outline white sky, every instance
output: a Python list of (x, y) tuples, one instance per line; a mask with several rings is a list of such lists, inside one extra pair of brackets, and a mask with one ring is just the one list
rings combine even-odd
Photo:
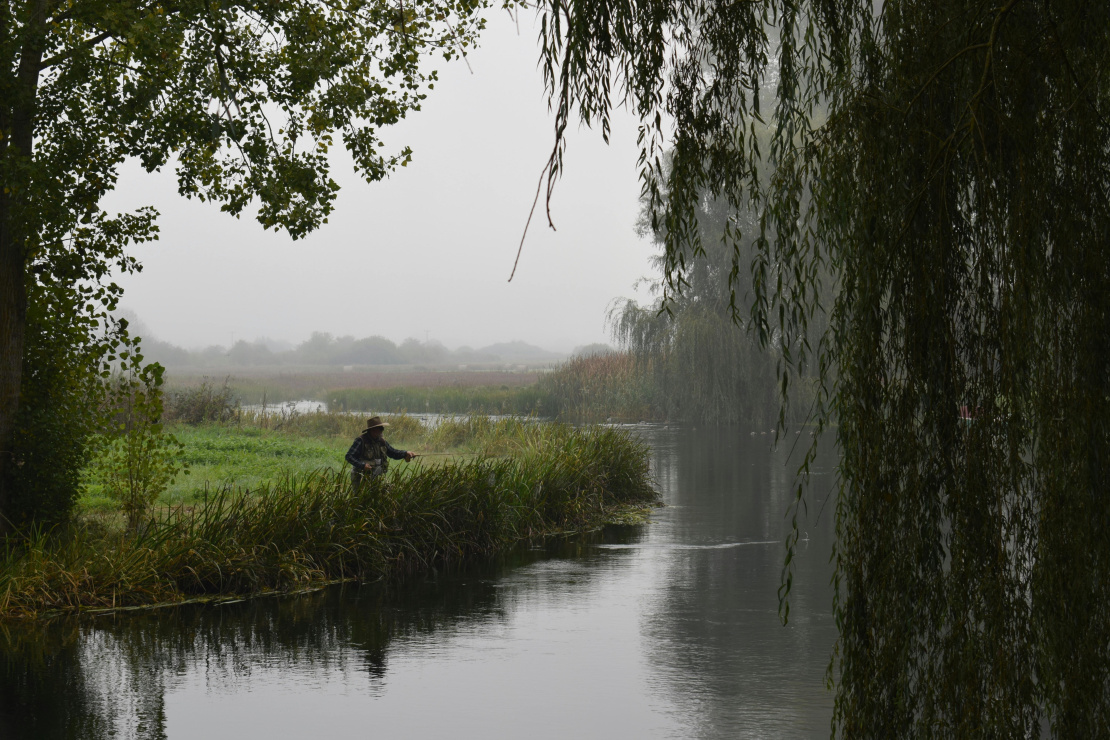
[(520, 339), (557, 352), (609, 339), (604, 319), (610, 300), (634, 294), (634, 281), (650, 274), (651, 243), (634, 234), (639, 192), (635, 119), (623, 110), (615, 112), (610, 146), (605, 146), (598, 131), (573, 131), (551, 210), (558, 232), (551, 232), (538, 206), (514, 281), (506, 283), (542, 168), (551, 150), (553, 117), (544, 98), (534, 23), (522, 14), (519, 34), (507, 14), (493, 11), (480, 47), (468, 56), (473, 76), (462, 61), (435, 63), (441, 77), (420, 111), (384, 135), (399, 148), (407, 144), (414, 149), (414, 161), (384, 181), (368, 186), (342, 161), (332, 174), (342, 187), (329, 225), (296, 243), (283, 233), (266, 232), (253, 218), (234, 219), (212, 205), (178, 197), (172, 170), (148, 176), (136, 167), (127, 169), (105, 208), (111, 211), (153, 205), (160, 210), (161, 241), (132, 248), (145, 267), (141, 274), (119, 280), (126, 290), (121, 306), (135, 312), (155, 337), (191, 348), (261, 337), (300, 342), (315, 330), (359, 337), (380, 334), (396, 342), (412, 337), (474, 347)]

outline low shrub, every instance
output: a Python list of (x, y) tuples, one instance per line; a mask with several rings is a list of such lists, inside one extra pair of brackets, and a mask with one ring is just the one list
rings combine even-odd
[(163, 399), (161, 391), (161, 367), (149, 366), (144, 368), (130, 368), (112, 381), (108, 395), (109, 404), (115, 409), (95, 466), (106, 494), (117, 501), (128, 518), (129, 527), (134, 529), (159, 497), (179, 473), (187, 470), (181, 460), (183, 448), (180, 442), (163, 428)]
[(198, 386), (172, 389), (165, 392), (164, 411), (164, 420), (168, 422), (176, 422), (188, 424), (198, 424), (206, 422), (223, 422), (234, 418), (240, 409), (239, 399), (230, 386), (227, 378), (220, 387), (212, 386), (206, 377)]

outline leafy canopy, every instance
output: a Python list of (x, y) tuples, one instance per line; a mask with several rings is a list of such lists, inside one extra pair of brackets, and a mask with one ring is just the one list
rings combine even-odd
[(437, 79), (427, 60), (435, 52), (448, 61), (475, 43), (487, 0), (153, 0), (6, 0), (0, 6), (0, 524), (40, 515), (63, 516), (67, 506), (40, 506), (47, 499), (72, 502), (73, 492), (46, 495), (27, 471), (43, 469), (54, 447), (77, 451), (92, 427), (95, 383), (129, 347), (125, 328), (109, 318), (122, 292), (110, 275), (141, 269), (126, 247), (158, 237), (154, 209), (114, 215), (101, 211), (101, 200), (115, 185), (121, 163), (132, 157), (148, 170), (175, 166), (181, 195), (217, 202), (233, 216), (253, 212), (261, 224), (299, 238), (328, 220), (338, 188), (329, 174), (329, 156), (339, 136), (359, 173), (371, 182), (410, 162), (411, 150), (384, 151), (380, 131), (416, 110)]
[(25, 198), (17, 218), (29, 227), (25, 235), (33, 243), (50, 243), (72, 233), (75, 220), (86, 221), (115, 180), (117, 164), (134, 156), (150, 171), (176, 159), (181, 194), (216, 201), (229, 213), (240, 214), (257, 198), (259, 221), (268, 228), (285, 228), (296, 238), (319, 226), (327, 217), (338, 186), (328, 176), (328, 153), (338, 132), (358, 171), (368, 180), (377, 180), (412, 157), (409, 149), (383, 154), (379, 132), (417, 108), (437, 76), (420, 62), (433, 49), (449, 59), (473, 44), (482, 24), (482, 0), (382, 2), (359, 0), (291, 0), (147, 2), (140, 0), (23, 1), (0, 7), (6, 38), (0, 40), (11, 72), (37, 60), (38, 84), (28, 92), (9, 76), (7, 93), (33, 94), (35, 153), (6, 148), (5, 186), (17, 185), (25, 172), (35, 199)]
[[(1097, 0), (887, 0), (754, 0), (544, 0), (541, 43), (557, 120), (550, 186), (561, 166), (562, 133), (574, 113), (606, 130), (613, 103), (626, 101), (639, 116), (643, 189), (665, 244), (668, 287), (679, 291), (702, 250), (695, 216), (706, 197), (725, 203), (738, 217), (754, 202), (759, 215), (753, 260), (734, 269), (751, 270), (751, 318), (764, 344), (781, 337), (783, 389), (792, 369), (814, 363), (822, 380), (815, 422), (835, 422), (841, 458), (837, 518), (835, 611), (840, 634), (829, 676), (838, 686), (833, 730), (847, 736), (1033, 736), (1046, 716), (1057, 737), (1110, 735), (1110, 351), (1110, 207), (1110, 5)], [(809, 327), (823, 311), (829, 322), (818, 345), (808, 342)], [(740, 218), (722, 236), (737, 251), (744, 236)], [(788, 591), (796, 531), (789, 541), (784, 586)], [(760, 125), (771, 127), (770, 144), (761, 144)], [(836, 283), (821, 285), (825, 269)]]

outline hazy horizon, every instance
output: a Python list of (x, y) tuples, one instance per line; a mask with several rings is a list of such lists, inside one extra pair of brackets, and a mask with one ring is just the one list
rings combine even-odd
[[(199, 345), (186, 345), (178, 344), (158, 335), (143, 318), (130, 308), (124, 307), (114, 315), (127, 319), (132, 336), (138, 336), (148, 342), (153, 341), (166, 343), (189, 352), (197, 353), (217, 348), (227, 351), (238, 342), (243, 341), (253, 345), (262, 344), (274, 352), (292, 351), (319, 333), (327, 334), (337, 340), (350, 339), (359, 340), (369, 338), (376, 335), (338, 334), (320, 329), (312, 331), (297, 340), (278, 339), (266, 336), (252, 337), (235, 337), (232, 344), (218, 341)], [(441, 340), (437, 338), (406, 337), (399, 340), (388, 337), (384, 337), (400, 347), (405, 341), (415, 340), (420, 343), (443, 347), (452, 352), (463, 350), (484, 351), (503, 345), (522, 344), (542, 350), (550, 354), (569, 355), (578, 350), (599, 344), (604, 344), (616, 349), (612, 340), (606, 340), (579, 344), (566, 349), (552, 348), (526, 338), (512, 338), (477, 346)]]
[(328, 225), (297, 243), (283, 233), (267, 232), (249, 216), (239, 220), (220, 212), (217, 205), (186, 200), (177, 194), (173, 170), (149, 175), (135, 165), (127, 165), (105, 208), (126, 211), (153, 204), (160, 212), (161, 240), (129, 249), (145, 265), (142, 274), (115, 278), (126, 290), (120, 307), (133, 311), (157, 339), (188, 349), (266, 339), (298, 344), (317, 331), (359, 337), (381, 335), (400, 345), (407, 338), (475, 348), (519, 339), (556, 353), (611, 340), (604, 320), (611, 300), (637, 296), (634, 283), (651, 272), (652, 243), (634, 233), (639, 210), (637, 123), (628, 112), (617, 111), (608, 147), (597, 131), (569, 131), (565, 170), (551, 203), (556, 232), (549, 229), (541, 195), (515, 278), (507, 283), (542, 168), (553, 145), (553, 115), (547, 110), (532, 19), (521, 14), (520, 31), (504, 12), (493, 12), (481, 46), (469, 54), (469, 62), (435, 63), (441, 78), (418, 113), (384, 133), (395, 151), (408, 144), (415, 151), (412, 163), (378, 184), (366, 184), (353, 174), (344, 148), (335, 147), (333, 178), (343, 187)]

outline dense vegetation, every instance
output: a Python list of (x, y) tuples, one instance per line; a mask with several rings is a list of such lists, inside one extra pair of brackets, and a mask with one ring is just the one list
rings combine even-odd
[(543, 394), (535, 384), (528, 386), (415, 387), (402, 386), (373, 389), (341, 389), (325, 392), (329, 409), (366, 411), (380, 409), (393, 413), (432, 413), (455, 414), (482, 413), (503, 415), (508, 414), (546, 416), (557, 416), (546, 413), (548, 408)]
[[(663, 325), (659, 333), (688, 352), (652, 353), (659, 345), (573, 356), (542, 373), (455, 372), (383, 373), (357, 376), (304, 372), (264, 376), (229, 376), (218, 385), (205, 377), (185, 384), (175, 380), (167, 391), (170, 419), (216, 419), (220, 414), (207, 410), (213, 392), (225, 395), (227, 400), (257, 406), (264, 404), (279, 414), (289, 401), (317, 400), (335, 412), (361, 412), (522, 415), (573, 421), (683, 421), (714, 424), (738, 424), (773, 427), (778, 411), (773, 355), (760, 352), (750, 337), (736, 331), (727, 316), (717, 313), (705, 320), (713, 335), (676, 332), (670, 321), (688, 330), (697, 312), (688, 311), (673, 319), (630, 303), (621, 310), (624, 323), (634, 311), (644, 325)], [(709, 347), (725, 359), (698, 361), (698, 351)], [(801, 418), (806, 407), (800, 404), (790, 418)], [(224, 410), (223, 400), (211, 408)], [(340, 380), (345, 387), (329, 387)]]
[[(635, 349), (571, 358), (539, 376), (534, 384), (509, 386), (405, 386), (324, 390), (313, 396), (333, 409), (355, 411), (385, 410), (392, 413), (513, 414), (577, 421), (680, 421), (709, 424), (736, 424), (773, 428), (780, 415), (774, 371), (775, 355), (760, 350), (751, 337), (737, 331), (728, 316), (695, 307), (675, 313), (673, 317), (631, 303), (620, 307), (622, 330), (630, 332), (633, 321), (644, 335), (629, 339)], [(787, 418), (802, 420), (812, 400), (812, 380), (806, 379), (808, 394), (800, 394)]]
[(511, 414), (579, 421), (599, 421), (606, 420), (639, 421), (663, 418), (649, 402), (643, 378), (631, 356), (624, 352), (607, 352), (573, 357), (542, 374), (532, 384), (515, 386), (406, 386), (375, 388), (352, 388), (327, 391), (318, 397), (335, 410), (362, 410), (383, 409), (391, 412), (464, 414), (468, 413)]
[[(641, 118), (642, 180), (654, 232), (663, 235), (666, 288), (677, 296), (704, 249), (697, 218), (708, 199), (728, 211), (722, 245), (738, 256), (730, 283), (738, 317), (782, 360), (777, 373), (786, 394), (799, 373), (816, 374), (816, 423), (835, 421), (842, 457), (836, 513), (836, 617), (840, 635), (829, 675), (837, 687), (833, 732), (844, 737), (1026, 737), (1039, 735), (1043, 720), (1059, 738), (1110, 736), (1110, 454), (1110, 212), (1105, 195), (1110, 184), (1110, 5), (1099, 0), (920, 0), (627, 2), (542, 0), (541, 44), (557, 127), (550, 185), (562, 167), (563, 133), (575, 114), (607, 131), (612, 106), (624, 102)], [(736, 287), (741, 270), (751, 273), (750, 313)], [(782, 589), (790, 592), (792, 547)]]
[[(697, 255), (687, 263), (678, 291), (669, 291), (665, 279), (666, 253), (659, 255), (655, 261), (660, 274), (653, 287), (657, 300), (645, 306), (630, 300), (614, 304), (609, 317), (615, 339), (635, 360), (633, 372), (645, 401), (656, 417), (714, 424), (742, 424), (773, 428), (781, 420), (797, 423), (805, 420), (815, 401), (816, 372), (804, 364), (794, 368), (797, 387), (788, 407), (781, 404), (779, 365), (785, 353), (779, 337), (761, 347), (751, 320), (741, 317), (737, 305), (755, 295), (752, 272), (740, 268), (751, 263), (757, 251), (751, 233), (757, 225), (752, 211), (736, 215), (721, 200), (705, 199), (694, 218), (701, 245)], [(661, 246), (666, 244), (666, 231), (652, 228), (650, 208), (645, 208), (640, 228)], [(747, 236), (732, 246), (724, 241), (729, 230), (742, 227)], [(811, 327), (809, 335), (820, 336), (820, 323)]]
[[(0, 616), (33, 616), (56, 610), (116, 608), (178, 602), (189, 598), (297, 589), (334, 580), (390, 578), (503, 550), (522, 539), (594, 527), (617, 514), (653, 503), (656, 495), (649, 484), (646, 450), (627, 433), (613, 429), (577, 430), (561, 425), (478, 418), (449, 421), (430, 429), (411, 419), (394, 419), (395, 441), (455, 451), (455, 460), (436, 458), (391, 467), (389, 474), (353, 488), (341, 455), (363, 422), (344, 415), (308, 414), (285, 420), (281, 430), (258, 418), (210, 427), (224, 443), (217, 457), (233, 477), (201, 481), (207, 470), (194, 466), (190, 494), (166, 495), (139, 528), (127, 529), (109, 505), (87, 513), (66, 530), (33, 530), (25, 540), (9, 543), (0, 562)], [(332, 451), (329, 467), (306, 468), (306, 439)], [(211, 451), (212, 434), (186, 438), (184, 455), (198, 461)], [(247, 463), (252, 458), (265, 469)]]

